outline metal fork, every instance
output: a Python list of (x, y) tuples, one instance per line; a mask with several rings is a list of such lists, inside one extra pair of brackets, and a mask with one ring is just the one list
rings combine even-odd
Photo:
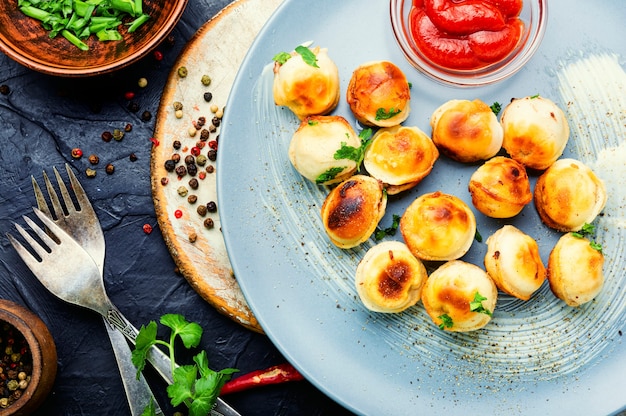
[[(76, 208), (65, 184), (56, 168), (52, 167), (63, 201), (64, 209), (54, 188), (45, 171), (43, 177), (52, 208), (52, 213), (35, 177), (31, 177), (33, 187), (38, 207), (46, 216), (75, 239), (92, 258), (96, 264), (100, 273), (100, 280), (104, 280), (103, 273), (105, 254), (105, 239), (96, 214), (84, 190), (67, 163), (65, 166), (78, 207)], [(137, 379), (136, 371), (131, 358), (131, 351), (123, 334), (116, 330), (103, 316), (103, 322), (110, 340), (121, 377), (132, 416), (141, 415), (146, 405), (152, 400), (155, 406), (157, 415), (162, 414), (155, 397), (142, 374)]]
[[(121, 332), (134, 344), (138, 331), (111, 302), (106, 293), (99, 266), (89, 254), (69, 235), (51, 219), (39, 209), (33, 208), (35, 213), (58, 240), (59, 242), (53, 240), (48, 236), (28, 217), (23, 218), (37, 235), (44, 234), (41, 238), (52, 252), (43, 249), (20, 225), (15, 224), (16, 228), (33, 249), (42, 258), (38, 260), (11, 235), (7, 234), (8, 239), (26, 264), (45, 287), (55, 295), (68, 302), (91, 309), (101, 314), (107, 321)], [(147, 356), (148, 360), (167, 383), (172, 384), (172, 363), (169, 357), (158, 348), (152, 347)], [(242, 416), (219, 397), (215, 407), (211, 411), (212, 416)], [(87, 206), (92, 208), (78, 180), (72, 180), (71, 169), (66, 165), (74, 191), (82, 209)], [(91, 225), (96, 224), (101, 231), (95, 212)], [(63, 195), (64, 200), (71, 201), (67, 192), (67, 196)], [(58, 249), (63, 242), (63, 250)]]

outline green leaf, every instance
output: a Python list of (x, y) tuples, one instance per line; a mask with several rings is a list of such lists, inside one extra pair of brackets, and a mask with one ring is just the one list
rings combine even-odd
[(401, 216), (397, 214), (393, 214), (392, 225), (389, 227), (384, 229), (376, 228), (375, 239), (379, 241), (383, 239), (386, 236), (394, 236), (396, 233), (400, 222)]
[(602, 252), (602, 246), (601, 244), (594, 241), (590, 241), (590, 245), (592, 249), (599, 251), (601, 254)]
[(483, 313), (487, 315), (492, 316), (492, 312), (484, 308), (482, 304), (482, 301), (487, 300), (487, 298), (483, 296), (478, 292), (476, 292), (474, 298), (472, 302), (470, 302), (470, 311), (479, 313)]
[(152, 397), (151, 397), (149, 402), (147, 406), (145, 407), (143, 412), (142, 412), (141, 416), (156, 416), (156, 408), (155, 403)]
[(154, 344), (156, 342), (157, 328), (156, 322), (152, 321), (146, 326), (142, 326), (137, 334), (135, 346), (131, 354), (131, 361), (137, 369), (137, 379), (139, 379), (142, 370), (144, 369), (148, 351)]
[(439, 328), (443, 330), (445, 328), (452, 328), (453, 326), (453, 322), (452, 318), (448, 315), (446, 314), (442, 314), (444, 315), (440, 315), (438, 318), (442, 320), (442, 322), (439, 326)]
[(317, 63), (317, 56), (307, 47), (301, 45), (297, 47), (296, 46), (295, 51), (299, 54), (300, 54), (304, 62), (309, 65), (313, 67), (319, 68), (318, 64)]
[(316, 182), (317, 184), (321, 184), (331, 180), (335, 179), (337, 175), (341, 173), (346, 167), (332, 167), (334, 168), (329, 168), (328, 170), (321, 174), (316, 178)]
[(189, 322), (181, 315), (177, 314), (167, 314), (162, 316), (160, 322), (164, 325), (172, 329), (174, 335), (178, 335), (181, 339), (186, 348), (196, 347), (199, 345), (203, 331), (201, 326), (197, 323)]
[(292, 55), (286, 52), (280, 52), (274, 56), (272, 60), (282, 65), (283, 64), (289, 60), (292, 56)]
[(478, 230), (479, 229), (476, 229), (475, 236), (475, 240), (480, 243), (483, 241), (483, 237), (482, 236)]
[(497, 116), (500, 112), (502, 108), (501, 104), (498, 102), (494, 102), (490, 107), (493, 113)]
[(167, 387), (167, 392), (173, 405), (177, 406), (189, 399), (193, 399), (194, 395), (193, 390), (197, 375), (197, 367), (193, 365), (184, 365), (176, 368), (173, 373), (173, 383)]
[(381, 108), (377, 109), (375, 117), (375, 120), (385, 120), (390, 119), (400, 113), (401, 111), (400, 109), (396, 109), (393, 107), (388, 110)]

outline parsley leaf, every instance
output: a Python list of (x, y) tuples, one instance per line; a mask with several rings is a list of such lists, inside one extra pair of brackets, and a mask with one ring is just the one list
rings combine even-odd
[(581, 239), (589, 237), (590, 241), (590, 245), (593, 249), (598, 251), (602, 254), (602, 245), (592, 239), (593, 235), (596, 231), (595, 225), (587, 223), (585, 223), (581, 229), (577, 232), (571, 232), (572, 236), (576, 237)]
[(280, 52), (274, 56), (272, 60), (280, 64), (281, 65), (288, 61), (292, 56), (289, 53), (285, 52)]
[(334, 168), (330, 168), (323, 173), (318, 176), (315, 181), (317, 184), (321, 184), (331, 180), (335, 179), (337, 175), (343, 171), (346, 167), (332, 167)]
[(479, 229), (476, 229), (475, 236), (475, 240), (480, 243), (483, 241), (483, 237), (482, 236), (478, 230)]
[(476, 292), (473, 301), (470, 302), (470, 311), (479, 313), (483, 313), (487, 315), (492, 316), (492, 312), (484, 308), (482, 304), (482, 301), (487, 300), (487, 298), (483, 296), (478, 292)]
[(448, 315), (446, 314), (442, 314), (444, 315), (440, 315), (438, 318), (442, 320), (442, 322), (443, 323), (439, 324), (439, 328), (443, 330), (445, 328), (452, 328), (453, 326), (453, 322), (452, 318)]
[(382, 240), (386, 236), (392, 236), (396, 234), (399, 224), (401, 216), (393, 213), (392, 225), (390, 227), (383, 229), (376, 227), (375, 238), (377, 241)]
[(602, 246), (601, 244), (594, 241), (590, 241), (590, 246), (595, 250), (600, 251), (598, 252), (602, 253)]
[(396, 109), (392, 107), (387, 111), (386, 109), (382, 108), (377, 109), (375, 117), (375, 120), (386, 120), (390, 119), (400, 113), (401, 111), (400, 109)]
[(301, 45), (297, 47), (296, 46), (295, 51), (302, 56), (303, 61), (307, 64), (313, 67), (319, 68), (318, 64), (317, 63), (317, 57), (313, 51), (307, 47)]
[(500, 112), (502, 108), (502, 106), (499, 102), (495, 101), (490, 107), (492, 111), (495, 115), (498, 115)]

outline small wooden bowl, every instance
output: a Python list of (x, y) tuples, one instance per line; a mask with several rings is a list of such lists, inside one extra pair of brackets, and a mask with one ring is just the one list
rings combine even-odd
[(0, 299), (0, 325), (7, 323), (20, 332), (26, 341), (32, 357), (32, 370), (30, 382), (18, 399), (7, 407), (0, 410), (0, 416), (13, 416), (28, 415), (35, 411), (44, 401), (52, 389), (57, 371), (57, 355), (55, 343), (47, 327), (39, 317), (24, 307), (11, 301)]
[(127, 33), (125, 27), (119, 27), (124, 40), (100, 42), (92, 35), (86, 42), (90, 48), (87, 52), (80, 50), (60, 35), (54, 38), (50, 37), (39, 21), (23, 14), (17, 6), (17, 0), (0, 0), (0, 50), (14, 60), (34, 70), (48, 74), (66, 77), (84, 77), (108, 73), (127, 66), (143, 57), (160, 44), (169, 34), (180, 18), (187, 4), (187, 0), (169, 0), (165, 1), (143, 0), (143, 11), (151, 18), (133, 33)]

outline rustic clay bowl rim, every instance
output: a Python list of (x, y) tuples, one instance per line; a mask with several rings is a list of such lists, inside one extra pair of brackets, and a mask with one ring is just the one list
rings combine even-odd
[(100, 42), (93, 36), (85, 42), (90, 46), (90, 51), (81, 51), (61, 36), (51, 39), (38, 21), (23, 14), (17, 7), (17, 0), (0, 0), (0, 50), (13, 60), (33, 70), (51, 75), (66, 77), (84, 77), (105, 74), (125, 67), (139, 60), (159, 45), (162, 40), (166, 38), (178, 22), (184, 11), (188, 0), (143, 0), (144, 12), (152, 17), (134, 33), (128, 34), (123, 27), (120, 31), (123, 41)]

